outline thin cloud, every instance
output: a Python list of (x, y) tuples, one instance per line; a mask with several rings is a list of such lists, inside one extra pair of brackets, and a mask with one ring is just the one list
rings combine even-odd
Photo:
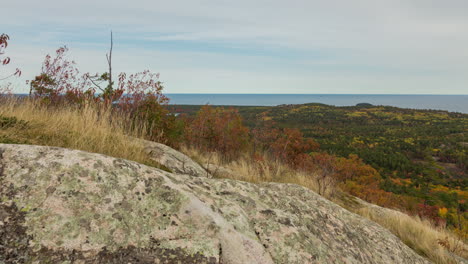
[[(2, 5), (4, 20), (8, 21), (4, 29), (22, 50), (9, 48), (12, 58), (22, 53), (31, 55), (16, 61), (26, 64), (27, 72), (42, 61), (46, 47), (52, 50), (59, 45), (68, 44), (73, 52), (85, 57), (92, 57), (84, 54), (105, 54), (109, 29), (116, 31), (117, 51), (133, 63), (121, 68), (132, 72), (151, 67), (162, 72), (169, 67), (171, 72), (203, 69), (203, 73), (218, 69), (239, 74), (238, 81), (242, 85), (232, 90), (224, 78), (210, 79), (210, 74), (202, 74), (204, 86), (184, 85), (188, 83), (183, 74), (169, 82), (176, 87), (174, 92), (204, 92), (226, 86), (226, 92), (249, 91), (248, 84), (239, 78), (254, 82), (258, 91), (268, 92), (285, 86), (277, 76), (280, 71), (286, 80), (289, 75), (295, 91), (306, 93), (324, 89), (347, 93), (353, 93), (362, 87), (390, 93), (397, 91), (412, 93), (417, 90), (427, 93), (467, 93), (468, 73), (468, 18), (465, 12), (468, 8), (468, 1), (454, 0), (445, 1), (425, 0), (287, 1), (174, 1), (168, 2), (144, 0), (130, 1), (84, 1), (65, 2), (57, 0), (33, 1), (29, 3), (10, 1)], [(82, 63), (82, 67), (90, 68), (101, 63), (96, 61)], [(268, 71), (273, 82), (268, 81)]]

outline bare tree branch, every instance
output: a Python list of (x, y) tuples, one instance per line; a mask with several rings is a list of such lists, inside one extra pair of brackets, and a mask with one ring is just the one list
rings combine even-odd
[(93, 84), (99, 89), (103, 92), (105, 91), (97, 84), (96, 83), (90, 76), (86, 76), (88, 80), (90, 80), (92, 83)]
[(110, 50), (109, 54), (106, 54), (106, 56), (108, 63), (109, 69), (109, 73), (108, 88), (111, 89), (112, 89), (112, 59), (113, 41), (113, 34), (111, 30), (111, 43)]
[(12, 74), (2, 78), (0, 78), (0, 82), (1, 81), (5, 80), (16, 75), (16, 73), (14, 73)]

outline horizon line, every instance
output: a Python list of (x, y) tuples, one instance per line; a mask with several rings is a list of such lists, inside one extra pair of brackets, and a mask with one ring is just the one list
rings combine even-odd
[(165, 94), (175, 94), (196, 95), (457, 95), (468, 96), (468, 94), (422, 94), (424, 93), (418, 94), (403, 94), (405, 93), (397, 94), (386, 94), (382, 93), (370, 94), (365, 93), (361, 94), (357, 93), (162, 93)]
[[(176, 95), (178, 94), (183, 95), (427, 95), (450, 96), (468, 96), (468, 94), (430, 94), (418, 93), (414, 94), (398, 93), (393, 94), (389, 93), (374, 93), (376, 94), (368, 93), (181, 93), (173, 92), (171, 93), (162, 93), (163, 95), (167, 94)], [(18, 95), (29, 95), (29, 93), (13, 93), (11, 94)]]

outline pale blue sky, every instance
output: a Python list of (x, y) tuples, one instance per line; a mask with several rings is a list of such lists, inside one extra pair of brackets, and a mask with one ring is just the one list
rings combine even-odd
[(0, 5), (2, 16), (1, 31), (9, 34), (12, 39), (6, 53), (12, 58), (12, 65), (0, 68), (0, 77), (9, 70), (19, 67), (23, 70), (24, 78), (16, 81), (20, 92), (28, 90), (22, 84), (25, 79), (31, 78), (38, 73), (44, 56), (63, 44), (70, 48), (70, 57), (76, 61), (81, 72), (102, 72), (106, 70), (105, 54), (107, 50), (110, 30), (114, 30), (114, 67), (116, 71), (134, 72), (147, 69), (160, 73), (168, 93), (270, 93), (423, 94), (468, 94), (468, 0), (392, 0), (264, 1), (241, 0), (165, 1), (152, 0), (108, 1), (23, 0), (19, 1), (6, 1)]

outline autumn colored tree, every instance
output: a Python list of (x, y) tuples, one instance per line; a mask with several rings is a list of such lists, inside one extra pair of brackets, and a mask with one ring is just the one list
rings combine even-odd
[(204, 105), (193, 120), (188, 120), (185, 132), (186, 139), (188, 143), (200, 149), (207, 151), (217, 151), (221, 153), (227, 158), (233, 158), (246, 151), (248, 147), (248, 128), (243, 125), (241, 118), (236, 109), (215, 108), (209, 105)]
[[(159, 74), (150, 72), (148, 69), (144, 71), (134, 74), (128, 76), (124, 73), (120, 73), (117, 85), (113, 92), (112, 100), (118, 99), (115, 103), (117, 111), (127, 113), (132, 117), (133, 125), (139, 124), (144, 126), (151, 140), (165, 143), (171, 145), (176, 146), (180, 143), (179, 140), (182, 137), (183, 125), (180, 120), (177, 120), (174, 115), (170, 114), (167, 108), (169, 100), (162, 92), (163, 86), (159, 79)], [(105, 103), (106, 98), (103, 98)]]
[(254, 153), (258, 151), (268, 153), (274, 158), (284, 162), (295, 168), (299, 168), (308, 162), (308, 153), (319, 149), (319, 144), (313, 140), (305, 138), (300, 130), (296, 129), (286, 128), (281, 129), (276, 127), (274, 122), (268, 119), (266, 113), (262, 113), (258, 125), (250, 132), (254, 148)]
[(270, 119), (269, 118), (266, 112), (264, 112), (259, 114), (257, 119), (255, 123), (255, 127), (250, 131), (250, 135), (252, 140), (253, 149), (252, 150), (254, 156), (258, 152), (262, 152), (271, 153), (271, 144), (280, 136), (281, 130), (277, 128), (275, 122)]
[(69, 103), (74, 102), (82, 101), (85, 95), (92, 97), (94, 93), (94, 90), (90, 89), (85, 90), (84, 84), (79, 76), (79, 72), (74, 61), (68, 60), (67, 56), (68, 48), (64, 46), (57, 49), (54, 57), (48, 54), (42, 64), (41, 73), (34, 78), (34, 80), (30, 81), (30, 95), (36, 98), (39, 98), (46, 102), (53, 104), (57, 104), (65, 101)]
[(376, 182), (379, 183), (381, 179), (379, 174), (374, 168), (369, 165), (365, 164), (356, 154), (351, 154), (346, 158), (339, 158), (335, 161), (337, 173), (337, 179), (341, 182), (345, 182), (349, 180), (353, 180), (359, 182), (359, 184), (368, 184)]
[(277, 138), (271, 143), (271, 152), (273, 156), (287, 163), (293, 167), (298, 167), (302, 163), (301, 159), (305, 158), (304, 154), (315, 151), (319, 148), (319, 144), (311, 139), (304, 138), (302, 132), (297, 129), (285, 128), (281, 130), (281, 133), (277, 134)]

